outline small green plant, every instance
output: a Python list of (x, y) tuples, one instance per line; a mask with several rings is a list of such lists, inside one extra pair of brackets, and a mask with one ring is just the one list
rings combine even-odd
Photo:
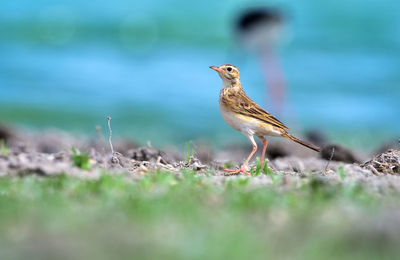
[(258, 156), (256, 159), (256, 166), (253, 176), (258, 176), (261, 172), (261, 168), (262, 168), (260, 164), (261, 164), (260, 159)]
[(340, 180), (343, 181), (345, 177), (346, 173), (345, 175), (344, 167), (343, 166), (339, 166), (337, 170), (338, 175)]
[(255, 170), (253, 166), (251, 168), (250, 166), (250, 171), (249, 171), (251, 176), (257, 176), (255, 174)]
[(272, 169), (268, 167), (268, 163), (267, 160), (264, 160), (263, 167), (262, 167), (264, 174), (270, 175), (274, 175), (274, 173)]
[(225, 163), (224, 166), (225, 169), (230, 168), (236, 167), (235, 166), (235, 164), (233, 162), (229, 161)]
[(276, 174), (274, 173), (270, 174), (270, 176), (272, 180), (272, 182), (276, 185), (280, 184), (283, 176), (281, 172), (277, 172)]
[(264, 173), (264, 174), (269, 175), (273, 183), (276, 185), (281, 183), (282, 176), (283, 176), (281, 172), (277, 172), (275, 173), (269, 166), (268, 168), (268, 164), (267, 160), (264, 160), (262, 168)]
[(264, 173), (265, 174), (270, 175), (275, 177), (275, 175), (276, 175), (272, 169), (268, 167), (267, 162), (267, 160), (264, 160), (263, 165), (261, 165), (261, 162), (259, 157), (257, 157), (256, 160), (256, 166), (255, 168), (253, 167), (250, 168), (250, 174), (253, 176), (257, 176), (261, 173), (261, 169)]
[(185, 156), (186, 162), (189, 162), (190, 161), (190, 157), (194, 156), (194, 153), (193, 142), (191, 141), (187, 142), (186, 141), (185, 148)]
[(81, 169), (85, 170), (89, 170), (91, 167), (90, 158), (88, 154), (86, 153), (82, 153), (74, 148), (73, 146), (72, 148), (72, 156), (71, 158), (75, 166)]
[(3, 139), (1, 139), (0, 142), (0, 154), (7, 156), (9, 153), (9, 149), (7, 145), (5, 143)]

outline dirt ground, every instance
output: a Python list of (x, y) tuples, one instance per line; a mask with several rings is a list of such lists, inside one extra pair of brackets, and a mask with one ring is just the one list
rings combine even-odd
[[(163, 151), (149, 145), (141, 147), (129, 140), (113, 140), (114, 155), (111, 151), (109, 143), (105, 138), (99, 138), (95, 140), (74, 136), (55, 130), (51, 130), (38, 134), (28, 134), (3, 127), (0, 132), (0, 139), (4, 140), (0, 154), (0, 176), (23, 176), (29, 174), (48, 176), (63, 174), (84, 178), (96, 178), (103, 173), (122, 173), (135, 178), (140, 178), (143, 174), (160, 169), (179, 174), (186, 169), (195, 170), (197, 174), (206, 174), (217, 183), (222, 183), (230, 178), (240, 178), (245, 175), (233, 176), (226, 175), (223, 170), (229, 163), (231, 167), (237, 167), (247, 155), (249, 147), (243, 146), (232, 146), (216, 151), (203, 144), (194, 145), (194, 153), (188, 161), (184, 159), (184, 155), (175, 148), (169, 148)], [(268, 148), (268, 166), (277, 174), (281, 175), (283, 185), (294, 185), (303, 181), (309, 176), (317, 177), (326, 182), (359, 183), (373, 191), (380, 192), (400, 191), (400, 152), (395, 149), (389, 149), (375, 156), (358, 153), (337, 145), (325, 145), (319, 154), (297, 145), (286, 142), (273, 142)], [(73, 159), (72, 147), (76, 147), (77, 154), (88, 155), (89, 170), (79, 167)], [(269, 185), (275, 180), (269, 175), (261, 174), (250, 179), (251, 183), (255, 185)], [(249, 166), (255, 166), (253, 161)]]

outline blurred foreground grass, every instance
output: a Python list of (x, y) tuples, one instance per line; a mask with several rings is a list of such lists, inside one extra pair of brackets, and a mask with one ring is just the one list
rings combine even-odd
[(136, 182), (121, 175), (103, 175), (99, 180), (85, 180), (63, 176), (48, 178), (29, 176), (22, 178), (0, 177), (0, 259), (70, 259), (74, 258), (121, 259), (261, 259), (270, 258), (301, 259), (374, 259), (379, 258), (394, 259), (399, 252), (398, 245), (399, 240), (376, 228), (375, 224), (379, 222), (379, 213), (389, 206), (397, 205), (395, 198), (378, 196), (367, 192), (357, 184), (333, 185), (314, 179), (296, 187), (279, 184), (267, 186), (250, 185), (248, 177), (229, 177), (221, 184), (216, 184), (214, 179), (207, 176), (197, 176), (192, 172), (185, 172), (182, 176), (161, 172), (147, 174)]

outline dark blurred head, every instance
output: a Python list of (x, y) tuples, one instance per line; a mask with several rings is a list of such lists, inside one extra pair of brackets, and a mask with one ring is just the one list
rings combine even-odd
[(285, 18), (281, 10), (276, 8), (264, 7), (257, 8), (253, 8), (242, 11), (238, 16), (235, 26), (235, 30), (236, 34), (239, 38), (243, 44), (252, 49), (261, 49), (270, 47), (276, 44), (279, 40), (283, 25), (284, 25)]

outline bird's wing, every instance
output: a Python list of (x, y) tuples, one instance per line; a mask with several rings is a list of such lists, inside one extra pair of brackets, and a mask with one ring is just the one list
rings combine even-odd
[(290, 129), (272, 115), (263, 109), (248, 97), (246, 93), (241, 89), (233, 94), (231, 100), (230, 105), (232, 110), (237, 113), (254, 118), (270, 124), (285, 130), (289, 130)]

